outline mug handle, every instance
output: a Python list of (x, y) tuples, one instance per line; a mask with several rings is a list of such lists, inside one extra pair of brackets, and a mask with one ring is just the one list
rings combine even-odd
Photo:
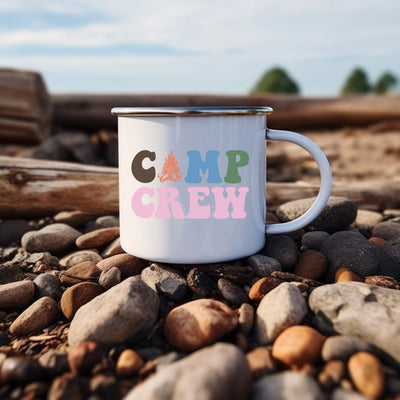
[(289, 131), (269, 129), (267, 127), (266, 134), (266, 140), (287, 141), (298, 145), (310, 153), (317, 163), (320, 171), (321, 181), (318, 195), (311, 207), (301, 216), (291, 221), (283, 223), (271, 224), (266, 224), (266, 234), (279, 234), (291, 232), (302, 228), (314, 220), (321, 212), (324, 208), (330, 196), (332, 185), (332, 174), (330, 165), (325, 155), (322, 151), (313, 141), (306, 137), (297, 133)]

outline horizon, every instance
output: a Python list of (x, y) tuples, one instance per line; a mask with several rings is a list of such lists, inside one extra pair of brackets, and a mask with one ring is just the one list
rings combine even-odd
[(147, 2), (115, 0), (111, 8), (105, 0), (81, 2), (77, 0), (57, 4), (44, 0), (31, 3), (26, 0), (15, 0), (11, 2), (0, 2), (0, 67), (33, 70), (41, 73), (50, 93), (55, 94), (91, 93), (96, 94), (167, 94), (246, 95), (265, 71), (277, 66), (284, 68), (300, 87), (300, 95), (304, 97), (330, 97), (338, 95), (345, 80), (355, 67), (363, 68), (372, 84), (383, 73), (390, 72), (400, 78), (400, 26), (398, 22), (400, 3), (393, 0), (340, 2), (311, 0), (303, 0), (296, 3), (253, 0), (246, 4), (225, 0), (180, 2), (176, 0), (169, 1), (167, 8), (162, 0), (151, 0)]

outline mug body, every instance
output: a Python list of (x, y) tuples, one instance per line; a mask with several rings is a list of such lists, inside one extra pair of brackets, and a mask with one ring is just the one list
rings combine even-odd
[(256, 253), (265, 245), (265, 220), (266, 160), (265, 147), (266, 113), (242, 114), (233, 113), (222, 114), (214, 113), (199, 115), (192, 113), (175, 113), (117, 112), (125, 109), (114, 109), (113, 113), (118, 115), (119, 162), (120, 226), (121, 247), (128, 253), (138, 257), (158, 262), (177, 263), (213, 263), (241, 258)]

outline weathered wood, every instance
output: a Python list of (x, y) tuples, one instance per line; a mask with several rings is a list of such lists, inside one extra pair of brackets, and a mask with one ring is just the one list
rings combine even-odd
[(53, 95), (54, 111), (54, 124), (64, 129), (83, 130), (91, 132), (101, 129), (117, 129), (117, 118), (110, 114), (111, 107), (191, 106), (237, 106), (266, 105), (274, 108), (274, 112), (268, 118), (268, 124), (271, 128), (280, 129), (320, 129), (335, 128), (347, 126), (365, 126), (385, 121), (400, 121), (400, 96), (395, 95), (381, 96), (347, 96), (327, 98), (305, 98), (297, 96), (271, 95), (232, 95), (228, 96), (220, 95), (167, 95), (163, 94), (143, 95), (96, 95)]
[[(110, 167), (89, 166), (80, 164), (7, 157), (0, 157), (0, 218), (7, 218), (16, 217), (29, 218), (54, 214), (60, 211), (71, 210), (78, 210), (102, 214), (117, 214), (119, 209), (118, 198), (118, 169)], [(360, 207), (379, 210), (390, 208), (400, 208), (400, 178), (389, 181), (370, 181), (334, 184), (332, 194), (338, 196), (343, 196), (355, 201)], [(315, 196), (319, 189), (318, 185), (300, 182), (294, 183), (284, 183), (268, 182), (267, 187), (267, 203), (269, 208), (273, 208), (288, 201)]]
[(51, 114), (52, 110), (51, 105), (51, 99), (41, 75), (37, 72), (0, 68), (0, 142), (38, 143), (50, 134), (50, 130)]

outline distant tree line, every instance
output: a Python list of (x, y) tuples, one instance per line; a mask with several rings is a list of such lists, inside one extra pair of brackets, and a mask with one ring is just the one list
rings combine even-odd
[[(368, 94), (366, 93), (382, 94), (386, 93), (392, 89), (397, 85), (398, 81), (397, 77), (390, 72), (386, 72), (380, 75), (374, 84), (370, 82), (366, 73), (362, 68), (356, 67), (347, 77), (340, 92), (342, 95), (357, 94)], [(251, 92), (252, 94), (261, 93), (276, 93), (299, 94), (300, 90), (299, 86), (291, 76), (281, 67), (276, 67), (266, 71), (256, 83)]]

